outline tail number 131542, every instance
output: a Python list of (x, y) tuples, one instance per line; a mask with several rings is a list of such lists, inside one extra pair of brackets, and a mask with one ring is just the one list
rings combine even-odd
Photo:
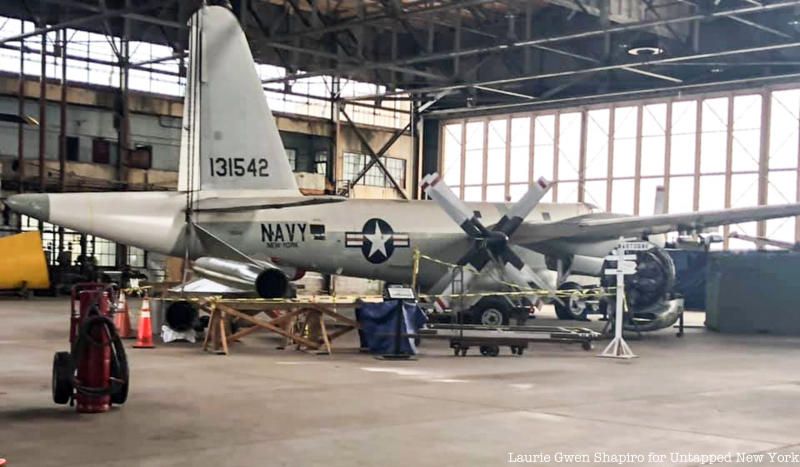
[(209, 159), (211, 176), (222, 177), (241, 177), (246, 176), (261, 177), (265, 177), (269, 176), (268, 169), (268, 160), (264, 158), (223, 157), (212, 157)]

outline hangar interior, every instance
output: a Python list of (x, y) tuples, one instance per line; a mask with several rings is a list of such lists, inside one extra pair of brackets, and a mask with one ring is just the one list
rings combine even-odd
[[(246, 31), (271, 108), (276, 114), (288, 153), (308, 193), (331, 193), (370, 198), (420, 198), (417, 178), (437, 168), (465, 201), (514, 201), (523, 194), (528, 183), (542, 176), (557, 183), (547, 198), (557, 202), (585, 201), (607, 211), (629, 214), (652, 213), (656, 186), (664, 186), (667, 213), (797, 202), (799, 91), (791, 84), (796, 77), (797, 6), (790, 2), (741, 2), (723, 9), (703, 1), (617, 2), (393, 2), (234, 2), (234, 9)], [(37, 117), (39, 126), (2, 122), (3, 191), (57, 191), (169, 189), (175, 186), (185, 68), (186, 21), (193, 2), (167, 2), (162, 5), (52, 1), (9, 2), (2, 8), (2, 111)], [(44, 225), (53, 260), (72, 243), (77, 257), (87, 243), (103, 267), (145, 266), (145, 253), (97, 239), (80, 240)], [(796, 242), (798, 229), (793, 218), (726, 226), (726, 230)], [(5, 230), (39, 228), (25, 219), (12, 221), (7, 213)], [(726, 238), (713, 248), (747, 248), (752, 243)], [(389, 141), (384, 164), (371, 164), (371, 155)]]
[[(463, 202), (505, 203), (506, 212), (543, 177), (552, 183), (543, 203), (582, 203), (588, 212), (643, 216), (800, 204), (800, 0), (15, 0), (0, 3), (0, 203), (15, 194), (176, 191), (189, 61), (189, 18), (202, 5), (221, 5), (232, 10), (245, 34), (297, 184), (304, 195), (383, 200), (426, 200), (423, 177), (435, 171)], [(788, 404), (797, 394), (797, 383), (781, 369), (794, 367), (800, 324), (791, 299), (800, 231), (796, 216), (727, 224), (707, 231), (690, 225), (666, 235), (687, 307), (686, 344), (673, 338), (672, 326), (633, 342), (642, 357), (638, 366), (603, 368), (558, 347), (536, 352), (544, 358), (522, 369), (515, 360), (444, 363), (451, 349), (435, 347), (417, 371), (366, 363), (350, 352), (330, 356), (337, 366), (291, 354), (269, 355), (275, 343), (262, 339), (212, 369), (225, 377), (220, 381), (197, 369), (205, 364), (190, 346), (166, 347), (142, 358), (140, 401), (155, 402), (124, 424), (129, 435), (146, 435), (149, 443), (141, 452), (128, 441), (118, 451), (99, 449), (97, 465), (122, 465), (141, 458), (146, 465), (197, 463), (203, 455), (164, 455), (169, 440), (186, 449), (212, 442), (207, 433), (217, 428), (235, 431), (238, 420), (262, 430), (235, 441), (253, 451), (208, 447), (206, 459), (252, 466), (279, 447), (276, 463), (328, 463), (325, 452), (346, 448), (334, 465), (414, 463), (433, 466), (442, 445), (452, 447), (453, 459), (474, 466), (514, 461), (513, 452), (547, 453), (553, 463), (555, 455), (639, 452), (626, 442), (597, 442), (598, 430), (618, 430), (622, 438), (642, 435), (639, 445), (669, 456), (666, 462), (629, 462), (695, 465), (709, 460), (691, 454), (794, 453), (797, 418)], [(51, 286), (27, 302), (7, 301), (11, 326), (0, 331), (0, 350), (24, 347), (32, 352), (15, 364), (7, 351), (9, 380), (19, 381), (5, 414), (14, 446), (3, 444), (4, 410), (0, 404), (0, 455), (48, 466), (57, 460), (40, 453), (31, 434), (41, 425), (42, 442), (55, 437), (65, 419), (51, 420), (34, 406), (45, 392), (38, 377), (66, 313), (65, 303), (39, 295), (65, 295), (74, 283), (139, 276), (152, 283), (177, 283), (187, 278), (185, 261), (36, 219), (3, 206), (0, 237), (39, 231)], [(159, 392), (184, 390), (169, 375), (182, 370), (211, 399), (214, 391), (241, 391), (273, 412), (230, 418), (225, 410), (185, 401), (170, 408), (161, 425), (148, 432), (148, 421), (158, 416)], [(380, 295), (384, 282), (335, 274), (309, 274), (300, 282), (305, 293)], [(265, 421), (275, 411), (291, 419), (305, 403), (304, 392), (320, 412), (305, 416), (320, 429), (288, 421), (286, 435)], [(543, 433), (542, 445), (506, 442), (520, 433), (514, 427)], [(361, 400), (349, 393), (353, 385), (368, 385), (389, 395)], [(619, 381), (631, 376), (636, 383), (632, 400), (619, 391)], [(276, 406), (271, 394), (298, 389), (286, 398), (294, 409)], [(204, 414), (203, 422), (182, 420), (179, 409)], [(366, 448), (370, 428), (382, 436), (375, 451)], [(587, 400), (563, 400), (563, 393), (587, 390)], [(560, 326), (547, 306), (538, 323)], [(340, 421), (325, 390), (342, 401)], [(604, 321), (572, 323), (605, 332)], [(662, 367), (650, 364), (670, 354), (680, 356)], [(104, 426), (90, 425), (88, 433), (103, 439)], [(76, 463), (94, 465), (87, 455), (76, 451)], [(674, 409), (690, 411), (686, 428)], [(323, 368), (317, 376), (303, 369), (305, 364)], [(482, 436), (494, 446), (464, 442)], [(574, 374), (590, 375), (588, 389)], [(468, 428), (449, 429), (466, 417)], [(265, 389), (245, 387), (248, 377)], [(402, 449), (411, 440), (420, 451)], [(586, 441), (578, 448), (563, 439)], [(340, 429), (345, 443), (330, 435)], [(239, 400), (231, 410), (247, 411)], [(452, 391), (468, 385), (474, 392)]]

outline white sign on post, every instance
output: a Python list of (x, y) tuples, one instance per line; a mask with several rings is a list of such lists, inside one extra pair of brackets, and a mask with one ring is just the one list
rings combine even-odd
[(603, 274), (616, 276), (616, 292), (615, 337), (598, 357), (621, 358), (627, 359), (636, 357), (623, 338), (624, 288), (624, 283), (625, 275), (636, 274), (636, 255), (626, 254), (626, 251), (645, 251), (650, 249), (652, 245), (646, 242), (627, 242), (621, 237), (618, 247), (608, 256), (604, 258), (610, 262), (616, 262), (616, 268), (605, 269)]
[(626, 242), (624, 241), (620, 243), (619, 248), (621, 248), (625, 251), (646, 251), (652, 248), (654, 246), (648, 242), (639, 241), (633, 242)]

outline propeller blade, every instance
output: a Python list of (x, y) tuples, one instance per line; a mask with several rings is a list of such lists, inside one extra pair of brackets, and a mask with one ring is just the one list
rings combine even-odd
[(25, 124), (34, 126), (38, 126), (39, 122), (35, 119), (27, 115), (23, 115), (21, 116), (16, 114), (0, 113), (0, 121), (4, 122)]
[[(456, 263), (463, 266), (463, 277), (458, 277), (455, 273), (455, 269), (450, 270), (447, 274), (443, 275), (435, 285), (432, 290), (437, 291), (439, 295), (433, 304), (437, 312), (443, 312), (450, 307), (451, 297), (454, 293), (458, 293), (467, 292), (472, 281), (489, 262), (491, 258), (485, 248), (475, 243), (460, 260)], [(457, 288), (456, 283), (460, 280), (461, 286)]]
[(514, 233), (528, 215), (532, 212), (552, 186), (551, 183), (542, 177), (530, 187), (528, 192), (516, 203), (512, 206), (508, 213), (499, 221), (493, 230), (504, 232), (509, 237)]
[(423, 177), (421, 186), (424, 192), (442, 208), (449, 217), (453, 220), (471, 237), (483, 237), (487, 230), (480, 222), (473, 212), (469, 210), (465, 204), (459, 199), (445, 183), (438, 173), (433, 173)]
[(523, 289), (528, 288), (535, 288), (544, 289), (550, 291), (551, 293), (555, 291), (553, 287), (549, 284), (547, 280), (530, 268), (510, 247), (503, 250), (499, 259), (502, 263), (504, 274), (514, 283)]

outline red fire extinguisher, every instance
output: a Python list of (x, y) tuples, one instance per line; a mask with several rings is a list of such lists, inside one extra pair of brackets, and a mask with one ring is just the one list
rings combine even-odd
[(56, 403), (63, 404), (75, 402), (79, 413), (96, 413), (108, 411), (111, 404), (123, 404), (127, 398), (129, 374), (125, 351), (112, 319), (116, 292), (110, 285), (94, 283), (82, 283), (73, 287), (71, 301), (70, 328), (71, 352), (57, 352), (54, 357), (53, 370), (53, 398)]

